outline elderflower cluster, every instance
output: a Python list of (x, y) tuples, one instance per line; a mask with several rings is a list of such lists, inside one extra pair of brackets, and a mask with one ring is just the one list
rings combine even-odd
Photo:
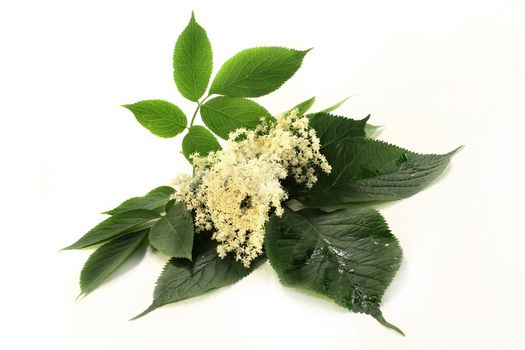
[(218, 244), (217, 250), (220, 257), (233, 252), (236, 259), (248, 267), (253, 259), (262, 254), (266, 223), (272, 210), (278, 217), (283, 214), (281, 202), (287, 199), (287, 194), (280, 182), (289, 176), (299, 183), (310, 189), (317, 180), (314, 167), (318, 166), (324, 173), (331, 172), (331, 167), (320, 152), (320, 142), (314, 130), (309, 127), (308, 118), (300, 116), (295, 110), (276, 118), (276, 122), (270, 122), (263, 119), (258, 127), (253, 130), (241, 128), (231, 132), (224, 149), (214, 152), (210, 152), (205, 158), (195, 153), (192, 157), (194, 168), (193, 176), (183, 175), (174, 179), (175, 194), (171, 197), (178, 201), (183, 201), (194, 214), (196, 232), (211, 231)]

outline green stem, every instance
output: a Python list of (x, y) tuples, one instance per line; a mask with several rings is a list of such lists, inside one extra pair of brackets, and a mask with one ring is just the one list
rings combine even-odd
[(189, 127), (191, 128), (192, 127), (196, 116), (198, 111), (200, 108), (200, 102), (197, 102), (197, 106), (194, 112), (191, 120), (190, 125)]
[(190, 124), (190, 128), (192, 127), (197, 114), (200, 108), (209, 97), (211, 97), (211, 94), (209, 94), (203, 99), (199, 102), (198, 100), (197, 102), (197, 106), (193, 114)]

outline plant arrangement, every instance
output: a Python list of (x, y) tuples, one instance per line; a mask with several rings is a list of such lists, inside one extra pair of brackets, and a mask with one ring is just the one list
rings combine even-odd
[[(80, 277), (81, 296), (90, 293), (137, 251), (148, 247), (164, 255), (167, 262), (157, 281), (151, 305), (133, 319), (141, 317), (159, 307), (237, 282), (268, 260), (284, 285), (309, 290), (325, 296), (350, 311), (369, 314), (383, 325), (403, 334), (399, 328), (386, 321), (380, 310), (382, 296), (398, 270), (403, 258), (399, 243), (374, 205), (411, 196), (428, 186), (445, 168), (458, 149), (443, 155), (415, 153), (376, 139), (379, 127), (368, 124), (369, 116), (362, 119), (350, 119), (333, 113), (345, 100), (318, 112), (309, 112), (316, 99), (311, 98), (276, 116), (252, 99), (271, 93), (293, 76), (309, 51), (277, 47), (256, 47), (241, 51), (225, 62), (212, 79), (213, 55), (209, 37), (193, 16), (176, 42), (173, 57), (174, 80), (180, 94), (197, 105), (191, 114), (186, 114), (173, 103), (161, 100), (146, 100), (123, 106), (131, 111), (141, 125), (159, 137), (171, 138), (183, 133), (182, 152), (193, 167), (193, 174), (179, 174), (170, 186), (161, 186), (140, 197), (131, 198), (105, 213), (110, 216), (65, 249), (96, 248), (83, 267)], [(194, 124), (199, 114), (204, 126)]]

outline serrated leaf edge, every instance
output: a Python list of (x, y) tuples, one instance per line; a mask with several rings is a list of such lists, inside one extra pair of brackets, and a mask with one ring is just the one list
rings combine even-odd
[[(142, 237), (138, 238), (136, 242), (132, 245), (132, 249), (128, 251), (128, 253), (122, 256), (114, 266), (107, 274), (102, 277), (97, 278), (97, 282), (95, 286), (87, 289), (83, 285), (83, 274), (87, 266), (91, 261), (94, 256), (98, 250), (106, 245), (111, 243), (113, 240), (107, 242), (96, 250), (97, 251), (93, 252), (85, 263), (81, 271), (79, 284), (80, 284), (81, 293), (77, 296), (76, 301), (81, 299), (89, 294), (99, 287), (111, 274), (120, 268), (125, 261), (135, 253), (146, 240), (147, 235), (149, 228), (144, 230), (132, 233), (129, 233), (130, 236), (134, 234), (138, 235), (142, 235)], [(123, 237), (118, 237), (114, 239), (122, 238)]]
[[(261, 267), (265, 263), (263, 262), (269, 261), (265, 254), (260, 256), (257, 260), (252, 263), (257, 264), (249, 273), (233, 283), (229, 285), (216, 287), (209, 289), (199, 295), (187, 297), (176, 301), (171, 303), (155, 303), (155, 298), (149, 307), (147, 307), (144, 311), (133, 317), (129, 321), (136, 320), (163, 306), (177, 303), (181, 301), (204, 295), (215, 290), (234, 285), (241, 281), (252, 274), (255, 270)], [(160, 277), (164, 272), (171, 260), (171, 258), (164, 266), (159, 276)], [(156, 280), (154, 291), (157, 287), (159, 278)]]

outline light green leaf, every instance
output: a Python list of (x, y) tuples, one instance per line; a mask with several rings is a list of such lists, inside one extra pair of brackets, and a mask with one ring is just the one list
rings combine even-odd
[(192, 162), (190, 156), (195, 153), (205, 156), (210, 152), (219, 150), (221, 147), (218, 141), (215, 137), (209, 130), (204, 127), (200, 126), (191, 126), (188, 133), (184, 138), (182, 144), (182, 149), (183, 153), (188, 160), (188, 161)]
[(118, 213), (101, 222), (77, 241), (64, 249), (79, 249), (103, 242), (116, 237), (146, 223), (159, 218), (160, 216), (157, 212), (149, 210), (139, 209), (135, 209)]
[(169, 102), (161, 100), (145, 100), (129, 105), (125, 105), (123, 106), (131, 111), (142, 126), (146, 128), (151, 132), (159, 137), (168, 138), (176, 136), (183, 131), (187, 124), (187, 119), (184, 113), (175, 105)]
[(244, 50), (238, 53), (223, 64), (213, 81), (210, 89), (210, 93), (238, 97), (259, 97), (267, 94), (277, 89), (285, 82), (294, 75), (301, 65), (304, 57), (309, 50), (301, 51), (279, 47), (257, 47)]
[(199, 98), (203, 95), (208, 85), (212, 71), (212, 64), (213, 58), (211, 45), (206, 32), (196, 21), (193, 12), (189, 23), (177, 40), (174, 51), (173, 59), (174, 77), (177, 88), (182, 95), (189, 100), (197, 102)]
[(201, 112), (202, 120), (210, 130), (223, 139), (227, 139), (230, 132), (242, 127), (248, 129), (254, 129), (260, 122), (261, 118), (272, 118), (266, 109), (255, 102), (247, 99), (224, 96), (219, 96), (208, 101), (201, 106)]
[(105, 279), (120, 267), (129, 258), (136, 252), (145, 240), (148, 230), (142, 230), (142, 231), (130, 233), (112, 240), (98, 248), (89, 258), (85, 264), (81, 272), (80, 279), (81, 295), (87, 295), (101, 285)]
[(374, 139), (378, 137), (382, 130), (382, 126), (378, 126), (369, 124), (366, 124), (365, 129), (366, 136)]
[(192, 256), (192, 251), (194, 232), (193, 220), (191, 215), (187, 210), (183, 202), (176, 202), (167, 209), (166, 215), (154, 224), (149, 233), (149, 240), (152, 246), (168, 256), (173, 257), (186, 258), (191, 260)]
[(154, 189), (149, 192), (144, 196), (140, 197), (134, 197), (127, 200), (123, 202), (118, 206), (111, 210), (104, 212), (104, 214), (108, 214), (113, 215), (117, 213), (129, 210), (136, 209), (144, 209), (156, 211), (163, 211), (165, 206), (169, 200), (170, 196), (174, 193), (174, 188), (167, 186), (161, 186)]
[(337, 109), (347, 101), (352, 96), (348, 96), (350, 97), (347, 97), (333, 105), (321, 111), (322, 112), (328, 113), (333, 111)]
[(166, 265), (157, 282), (154, 293), (154, 299), (151, 305), (143, 312), (133, 318), (136, 319), (141, 317), (161, 306), (196, 296), (217, 288), (223, 287), (234, 283), (246, 276), (259, 266), (263, 262), (265, 258), (261, 257), (251, 263), (250, 268), (246, 268), (240, 263), (234, 260), (231, 254), (221, 259), (217, 254), (216, 249), (216, 242), (210, 239), (210, 237), (204, 233), (199, 233), (194, 246), (193, 261), (177, 258), (172, 258)]
[(315, 103), (316, 97), (313, 97), (309, 99), (300, 103), (294, 107), (288, 112), (290, 112), (296, 109), (298, 110), (298, 114), (300, 115), (304, 115), (313, 105)]
[(310, 191), (298, 195), (296, 199), (310, 207), (336, 206), (340, 204), (364, 202), (397, 200), (412, 196), (426, 187), (441, 174), (457, 150), (443, 155), (426, 155), (414, 153), (398, 147), (377, 140), (355, 137), (343, 139), (323, 146), (321, 151), (326, 157), (333, 170), (329, 175), (320, 172), (317, 182)]
[(401, 248), (382, 217), (377, 211), (369, 208), (354, 208), (328, 213), (317, 210), (305, 210), (295, 213), (287, 208), (282, 218), (274, 217), (269, 221), (265, 240), (266, 252), (272, 266), (276, 271), (282, 283), (289, 286), (313, 291), (328, 297), (338, 304), (352, 311), (369, 314), (375, 318), (382, 324), (402, 334), (400, 329), (388, 323), (383, 317), (379, 308), (383, 294), (399, 268), (402, 256)]

